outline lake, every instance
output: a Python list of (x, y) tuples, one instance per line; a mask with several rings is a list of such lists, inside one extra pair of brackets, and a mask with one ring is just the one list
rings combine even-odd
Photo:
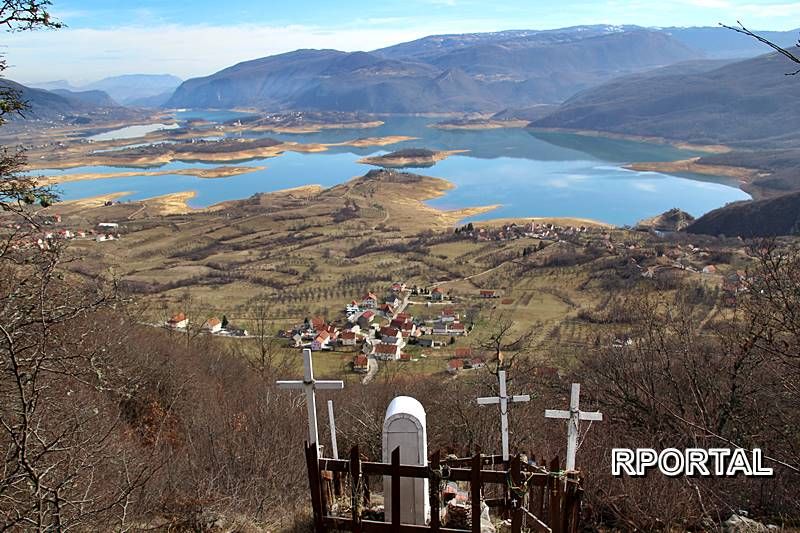
[[(364, 174), (372, 167), (356, 163), (363, 156), (381, 154), (402, 148), (421, 147), (437, 150), (470, 150), (437, 163), (434, 167), (409, 171), (447, 179), (456, 187), (429, 204), (438, 208), (450, 209), (501, 203), (500, 208), (468, 220), (530, 216), (590, 218), (619, 225), (632, 224), (676, 206), (696, 216), (731, 202), (750, 198), (731, 179), (632, 171), (622, 168), (628, 162), (682, 160), (699, 154), (663, 145), (560, 133), (545, 133), (519, 129), (500, 129), (475, 131), (441, 130), (429, 127), (433, 119), (414, 117), (394, 117), (378, 128), (351, 130), (329, 130), (308, 134), (254, 134), (245, 136), (267, 136), (286, 141), (322, 143), (337, 143), (357, 138), (396, 135), (414, 136), (420, 139), (380, 148), (333, 147), (327, 152), (306, 154), (290, 152), (275, 158), (251, 160), (244, 165), (262, 166), (266, 169), (230, 178), (204, 179), (181, 175), (145, 176), (71, 182), (59, 185), (63, 198), (69, 200), (122, 191), (132, 192), (123, 199), (136, 200), (174, 192), (193, 190), (198, 194), (189, 204), (194, 207), (203, 207), (227, 200), (249, 197), (254, 194), (310, 184), (332, 186)], [(178, 119), (229, 120), (238, 116), (229, 112), (187, 112)], [(219, 166), (215, 164), (175, 162), (157, 168), (161, 170)], [(134, 169), (102, 167), (81, 167), (64, 173), (109, 172)]]

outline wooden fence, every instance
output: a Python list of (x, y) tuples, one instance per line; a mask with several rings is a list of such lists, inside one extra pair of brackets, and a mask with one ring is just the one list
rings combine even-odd
[[(524, 530), (543, 532), (572, 533), (579, 531), (580, 509), (583, 492), (578, 472), (560, 472), (558, 457), (546, 467), (527, 464), (517, 455), (506, 465), (500, 456), (489, 456), (478, 454), (470, 458), (442, 459), (437, 451), (431, 458), (428, 466), (401, 465), (399, 447), (392, 452), (390, 463), (371, 462), (362, 460), (357, 446), (351, 449), (349, 460), (320, 458), (317, 446), (306, 443), (306, 456), (314, 520), (314, 531), (318, 533), (332, 531), (408, 533), (429, 531), (447, 533), (481, 533), (481, 502), (511, 521), (511, 533), (520, 533)], [(430, 521), (428, 525), (401, 524), (400, 513), (400, 478), (428, 479), (430, 490)], [(441, 485), (443, 481), (468, 482), (470, 487), (470, 501), (471, 529), (444, 527), (441, 522)], [(370, 493), (368, 476), (386, 476), (391, 479), (392, 515), (383, 521), (364, 518), (361, 510), (370, 506)], [(331, 504), (337, 496), (341, 497), (342, 480), (348, 477), (350, 489), (349, 516), (335, 516), (331, 514)], [(502, 496), (494, 498), (483, 498), (484, 485), (495, 485)]]

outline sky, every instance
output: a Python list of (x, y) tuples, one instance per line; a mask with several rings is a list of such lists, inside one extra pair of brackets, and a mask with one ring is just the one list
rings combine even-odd
[(548, 29), (585, 24), (635, 24), (643, 26), (714, 26), (721, 22), (733, 24), (739, 19), (748, 27), (763, 30), (787, 30), (800, 27), (800, 2), (742, 0), (501, 0), (148, 0), (52, 0), (51, 14), (67, 25), (67, 29), (3, 34), (0, 38), (11, 69), (5, 74), (26, 84), (66, 79), (76, 86), (108, 76), (131, 73), (170, 74), (185, 78), (207, 75), (238, 62), (301, 48), (333, 48), (346, 51), (371, 50), (433, 34), (496, 31), (510, 29)]

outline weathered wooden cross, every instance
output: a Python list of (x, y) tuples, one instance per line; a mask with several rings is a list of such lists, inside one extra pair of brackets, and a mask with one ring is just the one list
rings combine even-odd
[(579, 430), (579, 420), (602, 421), (602, 413), (598, 412), (581, 412), (579, 408), (580, 383), (572, 383), (571, 390), (570, 407), (569, 411), (559, 410), (545, 410), (545, 418), (568, 419), (568, 440), (566, 464), (566, 471), (575, 471), (577, 445)]
[(499, 395), (496, 397), (479, 397), (477, 401), (479, 405), (488, 405), (499, 404), (501, 417), (502, 447), (504, 461), (509, 461), (509, 438), (508, 415), (508, 402), (530, 402), (530, 395), (519, 395), (507, 396), (506, 375), (505, 370), (498, 370), (499, 390)]
[(343, 389), (344, 385), (343, 381), (337, 381), (315, 380), (313, 375), (312, 360), (312, 353), (310, 349), (303, 349), (304, 369), (304, 377), (302, 381), (276, 381), (278, 387), (282, 389), (305, 389), (308, 416), (309, 432), (309, 444), (314, 443), (319, 447), (315, 392), (316, 389), (332, 389), (339, 390)]

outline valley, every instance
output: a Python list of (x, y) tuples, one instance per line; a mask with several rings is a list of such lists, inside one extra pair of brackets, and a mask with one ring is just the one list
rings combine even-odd
[[(226, 532), (429, 531), (505, 533), (601, 531), (794, 531), (800, 523), (798, 423), (800, 324), (800, 130), (795, 48), (798, 31), (787, 23), (798, 6), (727, 1), (562, 3), (405, 0), (402, 4), (358, 2), (128, 2), (0, 0), (6, 47), (0, 57), (0, 279), (0, 444), (6, 452), (0, 484), (0, 530)], [(636, 450), (669, 453), (703, 468), (693, 450), (763, 457), (773, 476), (670, 471), (665, 460), (645, 476), (615, 473), (609, 457)], [(776, 31), (714, 26), (739, 11)]]

